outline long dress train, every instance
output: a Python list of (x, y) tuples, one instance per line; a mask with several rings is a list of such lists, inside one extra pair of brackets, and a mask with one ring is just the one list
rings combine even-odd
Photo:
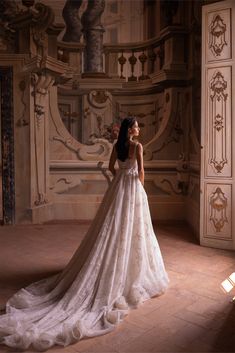
[(57, 275), (38, 281), (20, 290), (10, 298), (6, 305), (6, 314), (0, 316), (0, 342), (12, 347), (25, 350), (31, 346), (40, 351), (45, 350), (56, 344), (65, 346), (79, 340), (83, 337), (90, 337), (104, 334), (114, 329), (127, 313), (129, 308), (134, 307), (153, 296), (162, 294), (168, 286), (168, 277), (166, 273), (158, 243), (153, 230), (146, 193), (138, 177), (138, 172), (136, 156), (123, 162), (118, 160), (119, 168), (107, 191), (97, 214), (81, 244), (64, 270)]

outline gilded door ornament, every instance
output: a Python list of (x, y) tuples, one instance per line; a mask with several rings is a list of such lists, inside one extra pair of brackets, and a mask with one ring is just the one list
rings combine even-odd
[(223, 117), (219, 114), (218, 114), (215, 116), (214, 127), (217, 131), (219, 131), (224, 127), (223, 124)]
[(226, 24), (224, 23), (222, 18), (217, 14), (212, 21), (209, 27), (209, 47), (211, 50), (214, 56), (220, 56), (222, 52), (225, 45), (228, 45), (225, 38), (226, 30)]
[(226, 101), (228, 95), (225, 91), (227, 87), (227, 83), (224, 78), (224, 77), (221, 72), (218, 71), (213, 77), (211, 81), (210, 86), (212, 92), (211, 96), (212, 100), (217, 94), (217, 99), (219, 102), (220, 98), (220, 94)]
[(217, 173), (221, 173), (223, 169), (225, 164), (229, 162), (227, 161), (226, 140), (226, 107), (228, 95), (226, 92), (227, 87), (227, 83), (224, 78), (224, 77), (220, 71), (217, 71), (213, 76), (211, 80), (209, 85), (210, 93), (210, 117), (212, 129), (211, 133), (210, 142), (210, 151), (209, 162), (213, 167)]
[(226, 212), (228, 201), (225, 195), (222, 191), (220, 187), (217, 187), (210, 197), (209, 203), (210, 211), (210, 220), (213, 224), (216, 230), (216, 232), (221, 232), (222, 228), (223, 228), (225, 223), (228, 223)]

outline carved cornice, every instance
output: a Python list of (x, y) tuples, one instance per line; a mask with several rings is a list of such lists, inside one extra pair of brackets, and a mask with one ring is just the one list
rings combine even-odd
[[(56, 171), (56, 170), (60, 171), (73, 170), (85, 171), (90, 170), (96, 170), (97, 168), (97, 159), (96, 161), (76, 160), (77, 161), (71, 160), (51, 160), (50, 163), (50, 170)], [(164, 172), (177, 172), (177, 165), (178, 161), (172, 160), (164, 160), (160, 161), (153, 160), (155, 161), (145, 161), (144, 166), (146, 171), (151, 174), (151, 173), (155, 174), (157, 172), (155, 171)], [(104, 161), (102, 165), (105, 168), (109, 167), (108, 166), (108, 161)]]
[(186, 64), (178, 64), (180, 65), (175, 65), (170, 69), (163, 69), (158, 71), (154, 73), (149, 75), (152, 83), (159, 83), (164, 82), (168, 80), (170, 81), (173, 80), (175, 81), (176, 80), (181, 82), (190, 80), (189, 79), (189, 77), (188, 72), (186, 68)]
[(85, 43), (70, 42), (66, 42), (58, 40), (57, 44), (59, 48), (66, 49), (67, 49), (71, 52), (81, 52), (83, 51), (85, 47)]
[(29, 55), (27, 54), (23, 54), (5, 53), (1, 53), (0, 56), (0, 62), (6, 62), (6, 64), (4, 63), (5, 66), (9, 65), (9, 63), (15, 62), (26, 63), (29, 57)]
[(66, 76), (66, 74), (70, 75), (70, 69), (68, 65), (64, 63), (49, 56), (46, 56), (42, 61), (42, 56), (38, 55), (36, 55), (31, 59), (26, 62), (23, 69), (23, 72), (28, 73), (40, 71), (49, 71), (54, 74)]
[(102, 78), (94, 77), (92, 78), (84, 78), (80, 79), (78, 78), (76, 82), (76, 89), (75, 89), (71, 91), (71, 82), (70, 84), (61, 86), (61, 88), (68, 89), (70, 90), (71, 94), (83, 90), (100, 89), (108, 90), (117, 89), (122, 89), (123, 87), (123, 80), (118, 78), (110, 80), (110, 78)]

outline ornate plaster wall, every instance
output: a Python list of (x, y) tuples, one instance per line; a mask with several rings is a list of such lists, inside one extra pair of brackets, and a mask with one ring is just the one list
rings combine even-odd
[[(36, 4), (29, 10), (18, 12), (5, 23), (5, 28), (1, 36), (1, 65), (14, 65), (14, 114), (16, 157), (16, 222), (42, 222), (54, 219), (92, 219), (101, 201), (109, 182), (110, 175), (107, 171), (108, 160), (120, 121), (125, 115), (137, 115), (141, 128), (140, 139), (144, 146), (146, 177), (145, 187), (148, 194), (153, 220), (187, 220), (197, 232), (198, 227), (199, 207), (199, 124), (200, 84), (197, 80), (200, 69), (199, 61), (200, 53), (200, 20), (197, 16), (200, 6), (197, 1), (185, 2), (185, 6), (176, 1), (172, 11), (156, 0), (153, 14), (144, 2), (124, 1), (106, 1), (106, 7), (103, 13), (95, 12), (95, 20), (82, 21), (87, 31), (106, 30), (100, 38), (100, 44), (96, 56), (103, 60), (103, 66), (86, 66), (91, 57), (85, 55), (88, 43), (83, 41), (73, 42), (62, 40), (65, 30), (59, 23), (63, 19), (61, 14), (65, 2), (58, 1), (52, 10), (46, 6)], [(81, 18), (86, 10), (85, 1), (79, 9)], [(146, 24), (149, 20), (155, 24), (150, 33)], [(123, 11), (123, 6), (135, 6), (135, 10)], [(43, 4), (50, 5), (50, 1), (43, 0)], [(115, 23), (117, 35), (112, 32)], [(98, 22), (100, 27), (94, 26)]]

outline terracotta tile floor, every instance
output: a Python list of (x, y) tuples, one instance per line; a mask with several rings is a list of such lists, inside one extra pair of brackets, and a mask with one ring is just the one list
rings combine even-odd
[[(184, 352), (235, 352), (235, 305), (229, 301), (235, 293), (224, 295), (219, 286), (222, 280), (235, 271), (235, 261), (233, 252), (201, 247), (197, 244), (188, 228), (182, 225), (172, 226), (161, 225), (157, 227), (156, 231), (170, 280), (170, 286), (166, 294), (158, 298), (151, 299), (129, 314), (116, 330), (109, 334), (95, 338), (83, 340), (66, 348), (55, 347), (48, 351), (52, 353), (107, 352), (113, 353)], [(0, 227), (0, 307), (4, 307), (5, 301), (18, 289), (32, 282), (55, 273), (64, 267), (81, 241), (88, 227), (87, 224), (65, 223), (61, 224), (55, 224), (28, 226)], [(15, 352), (3, 346), (0, 346), (0, 353)]]

